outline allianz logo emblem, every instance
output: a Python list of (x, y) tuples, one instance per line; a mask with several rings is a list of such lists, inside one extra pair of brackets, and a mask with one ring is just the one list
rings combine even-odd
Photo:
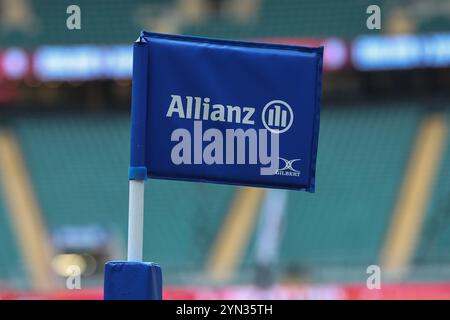
[(262, 121), (264, 126), (270, 131), (277, 134), (283, 133), (287, 131), (291, 127), (293, 123), (294, 115), (291, 107), (285, 102), (281, 100), (273, 100), (266, 104), (262, 112)]

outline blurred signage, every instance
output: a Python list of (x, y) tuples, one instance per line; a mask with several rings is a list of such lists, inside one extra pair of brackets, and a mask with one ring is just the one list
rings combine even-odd
[(74, 81), (89, 80), (112, 79), (127, 79), (131, 78), (132, 62), (132, 50), (131, 46), (84, 46), (46, 46), (38, 48), (35, 52), (33, 58), (33, 70), (36, 77), (43, 81)]
[(29, 74), (30, 70), (31, 60), (30, 56), (24, 49), (13, 47), (7, 49), (0, 52), (0, 78), (5, 78), (9, 80), (17, 80), (25, 78)]
[[(341, 39), (333, 37), (325, 39), (289, 37), (255, 39), (258, 41), (285, 44), (312, 46), (324, 46), (323, 69), (330, 72), (338, 71), (350, 66), (362, 71), (390, 70), (422, 68), (440, 68), (450, 66), (450, 33), (437, 33), (424, 35), (370, 36), (361, 36), (357, 38), (350, 44)], [(101, 46), (97, 45), (50, 45), (38, 47), (32, 52), (17, 47), (7, 48), (0, 51), (0, 78), (11, 80), (21, 80), (31, 75), (42, 81), (86, 81), (108, 79), (131, 79), (132, 71), (132, 48), (128, 45)]]
[(434, 68), (445, 67), (450, 66), (450, 34), (446, 33), (444, 34), (414, 35), (382, 36), (363, 36), (359, 37), (353, 42), (352, 49), (352, 62), (354, 67), (358, 70), (366, 71), (379, 70), (402, 69), (408, 69), (429, 67)]
[(68, 226), (60, 227), (53, 232), (52, 237), (53, 243), (56, 248), (61, 251), (68, 250), (97, 250), (108, 246), (111, 240), (111, 234), (107, 231), (105, 227), (98, 225), (84, 225), (80, 226)]

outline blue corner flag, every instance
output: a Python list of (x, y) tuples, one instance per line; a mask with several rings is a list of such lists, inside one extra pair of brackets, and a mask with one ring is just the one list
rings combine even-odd
[(130, 179), (153, 178), (198, 181), (249, 186), (303, 190), (314, 192), (316, 158), (318, 142), (323, 48), (224, 40), (143, 32), (134, 45), (133, 70), (131, 159), (129, 174)]
[(105, 267), (104, 299), (162, 299), (162, 274), (158, 264), (142, 262), (144, 195), (144, 181), (148, 178), (180, 180), (299, 190), (315, 192), (315, 174), (319, 129), (323, 48), (224, 40), (143, 32), (134, 44), (133, 57), (132, 110), (131, 121), (131, 154), (129, 171), (130, 195), (128, 241), (128, 262), (108, 262)]

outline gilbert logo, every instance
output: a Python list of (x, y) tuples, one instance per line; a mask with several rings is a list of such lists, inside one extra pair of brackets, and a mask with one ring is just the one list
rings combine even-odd
[(282, 160), (280, 161), (284, 163), (284, 165), (279, 167), (276, 174), (279, 175), (288, 176), (292, 176), (296, 177), (300, 176), (300, 171), (294, 168), (293, 165), (296, 162), (302, 160), (300, 159), (294, 159), (290, 160), (283, 158), (280, 157), (277, 159)]

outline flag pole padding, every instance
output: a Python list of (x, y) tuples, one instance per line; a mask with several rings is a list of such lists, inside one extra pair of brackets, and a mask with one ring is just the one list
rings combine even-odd
[(151, 262), (114, 261), (106, 262), (105, 269), (104, 296), (104, 300), (162, 300), (162, 273), (159, 265)]
[(104, 300), (162, 300), (162, 272), (159, 265), (152, 262), (143, 262), (143, 229), (144, 207), (144, 180), (134, 180), (136, 170), (130, 170), (129, 211), (128, 242), (128, 261), (113, 261), (107, 262), (105, 266), (104, 285)]
[(144, 208), (144, 181), (134, 180), (129, 180), (129, 214), (128, 237), (128, 252), (127, 261), (143, 262), (143, 230)]

